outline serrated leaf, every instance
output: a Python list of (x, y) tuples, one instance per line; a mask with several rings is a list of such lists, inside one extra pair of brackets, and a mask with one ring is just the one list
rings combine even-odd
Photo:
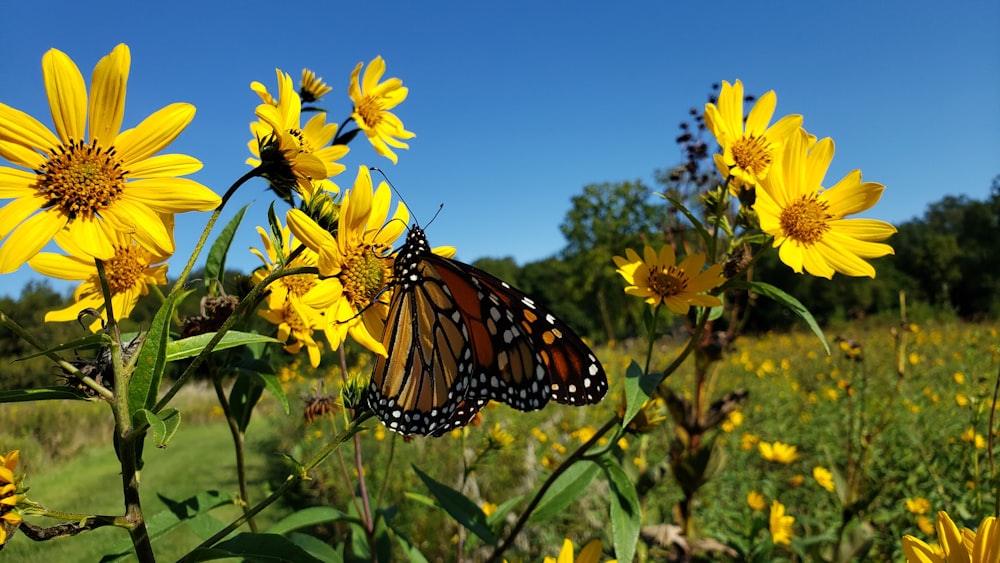
[(64, 386), (54, 386), (49, 387), (30, 389), (21, 389), (5, 391), (0, 391), (0, 403), (54, 400), (87, 400), (90, 398), (81, 391), (76, 389)]
[(642, 516), (637, 492), (632, 481), (614, 458), (609, 455), (600, 457), (600, 464), (608, 480), (610, 488), (610, 510), (612, 534), (617, 559), (621, 561), (632, 561), (640, 532)]
[(806, 307), (794, 297), (773, 285), (758, 281), (742, 282), (733, 283), (733, 286), (744, 288), (765, 296), (783, 305), (804, 320), (810, 328), (819, 339), (823, 345), (828, 355), (830, 354), (830, 347), (820, 327)]
[(267, 533), (278, 534), (287, 534), (288, 532), (307, 527), (335, 521), (357, 521), (357, 519), (350, 516), (346, 513), (331, 507), (321, 506), (304, 508), (287, 516), (274, 524), (266, 530)]
[(255, 561), (266, 561), (281, 562), (294, 561), (304, 563), (323, 563), (320, 559), (315, 558), (297, 544), (281, 535), (243, 532), (210, 548), (204, 549), (197, 549), (188, 554), (182, 561), (189, 562), (205, 561), (233, 557), (243, 558)]
[(579, 461), (571, 466), (561, 475), (556, 480), (542, 498), (533, 513), (529, 517), (529, 521), (540, 522), (561, 514), (566, 508), (586, 491), (589, 484), (600, 471), (600, 467), (596, 463), (589, 461)]
[(74, 349), (98, 347), (111, 344), (112, 340), (110, 336), (104, 333), (91, 334), (29, 355), (17, 358), (17, 361), (22, 361), (61, 351)]
[(128, 402), (129, 412), (136, 412), (144, 408), (151, 408), (154, 404), (166, 362), (166, 350), (171, 320), (175, 306), (192, 292), (183, 290), (169, 297), (156, 313), (139, 351), (133, 374), (129, 382), (128, 393)]
[(465, 496), (454, 489), (435, 480), (421, 471), (417, 466), (411, 466), (437, 501), (441, 507), (459, 523), (468, 529), (489, 545), (496, 545), (498, 539), (487, 524), (486, 517), (481, 508)]
[[(211, 332), (169, 342), (166, 347), (166, 361), (170, 362), (197, 356), (206, 346), (217, 333)], [(213, 348), (213, 352), (254, 343), (280, 343), (276, 338), (254, 333), (235, 331), (227, 331), (222, 338)]]
[(625, 387), (626, 409), (622, 424), (622, 428), (626, 427), (639, 412), (644, 404), (650, 399), (655, 391), (661, 374), (644, 374), (641, 368), (636, 361), (632, 360), (626, 371)]
[(226, 257), (236, 232), (243, 217), (250, 204), (247, 204), (237, 212), (221, 231), (219, 235), (214, 242), (206, 259), (205, 272), (205, 283), (208, 287), (213, 280), (217, 280), (221, 284), (223, 281)]

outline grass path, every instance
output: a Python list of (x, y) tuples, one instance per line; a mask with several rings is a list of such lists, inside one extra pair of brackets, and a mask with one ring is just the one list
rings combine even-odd
[[(166, 450), (147, 446), (144, 456), (146, 463), (141, 475), (143, 508), (148, 519), (167, 507), (159, 495), (171, 501), (179, 502), (210, 488), (236, 497), (237, 490), (234, 452), (228, 429), (221, 422), (202, 426), (182, 426)], [(112, 447), (91, 450), (64, 464), (46, 468), (28, 467), (29, 497), (53, 510), (114, 515), (123, 512), (120, 472)], [(97, 561), (121, 542), (129, 542), (123, 530), (106, 527), (71, 537), (59, 538), (45, 542), (33, 542), (19, 533), (0, 554), (0, 561), (45, 562)], [(267, 424), (257, 424), (249, 429), (248, 468), (251, 486), (251, 500), (260, 500), (266, 495), (264, 477), (267, 464), (282, 464), (280, 456), (254, 441), (255, 432), (267, 432)], [(201, 541), (195, 533), (182, 527), (155, 541), (153, 547), (159, 561), (174, 561)], [(232, 504), (215, 509), (211, 514), (224, 523), (239, 516), (240, 510)], [(260, 516), (258, 521), (263, 527), (283, 516), (280, 507), (272, 506)], [(28, 520), (37, 525), (53, 525), (61, 522), (34, 517)]]

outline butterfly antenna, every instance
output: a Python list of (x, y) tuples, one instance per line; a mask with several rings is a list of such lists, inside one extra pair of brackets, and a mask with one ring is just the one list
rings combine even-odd
[[(368, 170), (377, 172), (381, 175), (387, 184), (397, 196), (407, 209), (412, 213), (412, 209), (409, 205), (405, 200), (400, 191), (396, 189), (383, 170), (377, 167), (371, 166)], [(419, 222), (414, 218), (414, 221), (417, 226), (419, 226)]]

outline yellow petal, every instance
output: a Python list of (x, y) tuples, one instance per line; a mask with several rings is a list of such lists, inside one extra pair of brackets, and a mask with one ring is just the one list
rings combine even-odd
[(176, 177), (194, 173), (202, 168), (202, 163), (197, 159), (186, 155), (176, 154), (166, 154), (147, 158), (130, 166), (128, 177), (133, 178), (145, 178)]
[(159, 152), (173, 141), (191, 121), (195, 114), (195, 107), (187, 103), (175, 103), (162, 108), (148, 117), (134, 128), (121, 132), (116, 139), (114, 143), (123, 164), (127, 170), (132, 165)]
[(118, 44), (110, 54), (102, 58), (96, 66), (92, 76), (89, 114), (90, 118), (90, 136), (92, 140), (96, 139), (101, 146), (108, 147), (112, 145), (120, 129), (124, 113), (126, 89), (130, 66), (130, 50), (125, 44)]
[(33, 116), (4, 104), (0, 104), (0, 139), (8, 140), (20, 145), (45, 150), (55, 148), (61, 144), (60, 140), (44, 125)]
[(745, 131), (746, 135), (761, 136), (764, 134), (776, 108), (776, 93), (772, 90), (767, 92), (758, 98), (748, 115), (746, 120)]
[(66, 223), (66, 218), (60, 213), (49, 209), (32, 216), (19, 225), (7, 238), (0, 250), (0, 274), (13, 272), (42, 249)]
[[(110, 260), (116, 255), (116, 249), (113, 243), (113, 237), (109, 235), (102, 221), (98, 219), (78, 219), (69, 223), (66, 228), (57, 233), (55, 240), (65, 250), (78, 255), (82, 254), (103, 260)], [(73, 252), (77, 250), (83, 252)]]
[[(0, 199), (9, 199), (35, 195), (35, 189), (31, 187), (35, 182), (37, 178), (35, 174), (12, 168), (4, 167), (0, 166)], [(38, 199), (35, 204), (40, 206), (42, 200)]]
[(44, 80), (54, 125), (61, 140), (66, 144), (75, 141), (83, 141), (86, 124), (87, 98), (86, 86), (83, 77), (75, 63), (64, 53), (56, 49), (50, 49), (43, 57), (42, 63)]
[(165, 177), (139, 180), (128, 183), (122, 199), (143, 205), (160, 213), (178, 213), (192, 211), (209, 211), (214, 209), (221, 203), (221, 198), (210, 189), (199, 183), (186, 178), (169, 178)]
[(5, 237), (33, 213), (41, 208), (43, 202), (42, 198), (28, 197), (21, 197), (10, 202), (0, 209), (0, 240)]
[(14, 164), (34, 170), (42, 168), (48, 160), (45, 157), (32, 149), (16, 143), (5, 141), (0, 141), (0, 157), (5, 159)]
[(98, 271), (93, 260), (88, 261), (74, 256), (67, 256), (50, 252), (40, 252), (27, 262), (30, 267), (41, 275), (64, 280), (88, 280)]

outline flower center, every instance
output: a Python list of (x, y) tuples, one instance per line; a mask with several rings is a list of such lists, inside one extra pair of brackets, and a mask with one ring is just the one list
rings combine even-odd
[(124, 191), (127, 171), (123, 170), (114, 148), (106, 149), (99, 146), (96, 140), (88, 144), (78, 141), (60, 147), (52, 152), (47, 162), (37, 171), (38, 179), (36, 186), (37, 195), (45, 199), (44, 207), (56, 207), (71, 220), (78, 219), (91, 219), (102, 210), (110, 206)]
[(312, 154), (314, 149), (301, 129), (289, 129), (287, 132), (295, 138), (299, 146), (300, 151), (305, 153)]
[(770, 144), (765, 137), (752, 135), (743, 137), (732, 145), (732, 150), (733, 158), (736, 164), (736, 166), (754, 175), (759, 175), (768, 168), (772, 161)]
[(297, 340), (299, 334), (311, 334), (312, 330), (302, 317), (298, 314), (290, 301), (286, 299), (282, 307), (282, 320), (289, 325), (290, 332)]
[(288, 276), (281, 278), (281, 281), (288, 291), (289, 296), (300, 298), (308, 292), (316, 283), (316, 276), (312, 274), (298, 274), (296, 275)]
[(828, 213), (829, 205), (825, 202), (819, 201), (814, 193), (813, 195), (805, 195), (797, 202), (792, 203), (782, 210), (780, 217), (781, 228), (786, 235), (806, 245), (810, 245), (822, 239), (824, 233), (830, 229), (828, 221), (834, 217)]
[(374, 128), (382, 121), (382, 107), (379, 99), (373, 96), (365, 96), (361, 101), (356, 108), (356, 113), (360, 115), (365, 124), (369, 128)]
[(663, 297), (669, 297), (683, 293), (686, 289), (688, 280), (682, 271), (673, 266), (665, 270), (659, 267), (650, 270), (648, 282), (650, 288), (654, 293)]
[(105, 272), (111, 294), (119, 294), (142, 283), (147, 263), (145, 259), (146, 252), (136, 245), (118, 249), (114, 257), (104, 262)]
[(365, 246), (346, 259), (340, 278), (350, 302), (357, 307), (365, 307), (386, 286), (387, 274), (386, 260), (375, 253), (371, 246)]

